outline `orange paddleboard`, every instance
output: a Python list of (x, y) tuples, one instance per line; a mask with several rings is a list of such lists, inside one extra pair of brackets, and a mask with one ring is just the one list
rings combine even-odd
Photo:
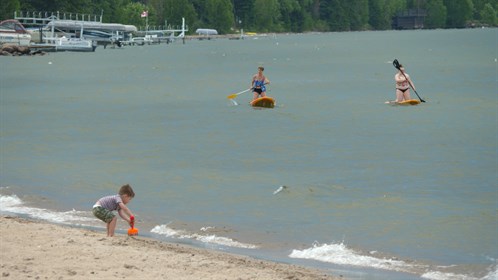
[(411, 100), (406, 100), (401, 102), (389, 101), (385, 102), (386, 104), (395, 105), (401, 105), (405, 106), (412, 105), (417, 105), (421, 103), (421, 101), (414, 99), (409, 99)]
[(273, 108), (275, 107), (276, 102), (274, 98), (266, 96), (267, 97), (261, 97), (252, 101), (251, 101), (250, 105), (254, 107)]

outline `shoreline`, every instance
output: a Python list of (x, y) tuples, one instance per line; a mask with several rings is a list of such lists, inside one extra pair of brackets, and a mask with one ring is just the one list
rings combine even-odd
[(149, 238), (138, 236), (130, 237), (119, 233), (111, 238), (106, 237), (104, 232), (49, 223), (41, 221), (35, 221), (14, 216), (1, 215), (0, 220), (0, 247), (1, 251), (0, 266), (0, 276), (5, 279), (24, 279), (28, 278), (41, 279), (108, 279), (118, 278), (127, 279), (264, 279), (336, 280), (345, 278), (332, 276), (318, 270), (294, 265), (274, 262), (180, 244), (162, 242)]

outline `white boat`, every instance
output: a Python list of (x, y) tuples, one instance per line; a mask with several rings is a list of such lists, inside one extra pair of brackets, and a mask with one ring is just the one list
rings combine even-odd
[(31, 36), (27, 30), (23, 26), (19, 21), (15, 20), (7, 20), (0, 22), (0, 44), (12, 44), (22, 46), (30, 46)]
[(104, 41), (111, 42), (112, 38), (114, 37), (112, 33), (110, 33), (98, 30), (90, 30), (84, 29), (83, 32), (83, 36), (85, 39), (89, 39), (95, 41)]
[(213, 29), (208, 29), (200, 28), (195, 31), (198, 35), (218, 35), (218, 34), (217, 30)]
[(133, 45), (143, 45), (147, 44), (149, 45), (153, 43), (152, 37), (149, 36), (151, 35), (147, 35), (144, 37), (133, 37), (131, 40)]
[(51, 38), (45, 38), (45, 42), (51, 45), (54, 45), (56, 51), (69, 51), (88, 52), (94, 52), (97, 46), (96, 42), (91, 40), (87, 40), (80, 38), (66, 38), (64, 35), (63, 37)]
[(95, 41), (87, 40), (80, 38), (68, 38), (63, 36), (61, 37), (44, 37), (42, 43), (33, 43), (29, 46), (34, 49), (39, 49), (47, 51), (63, 51), (86, 52), (92, 52), (96, 50), (97, 44)]
[[(67, 51), (88, 52), (94, 52), (97, 46), (97, 42), (80, 37), (78, 38), (71, 37), (67, 37), (64, 35), (60, 37), (56, 34), (54, 25), (52, 24), (50, 33), (46, 36), (48, 32), (43, 33), (40, 38), (43, 42), (30, 45), (35, 48), (49, 48), (54, 51)], [(82, 26), (79, 35), (83, 34), (83, 28)]]

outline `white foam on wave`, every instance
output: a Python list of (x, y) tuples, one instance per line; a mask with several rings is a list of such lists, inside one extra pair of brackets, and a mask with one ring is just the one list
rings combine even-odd
[(286, 189), (287, 189), (287, 187), (283, 185), (278, 188), (278, 189), (273, 192), (273, 195), (275, 195), (281, 192)]
[(7, 195), (9, 196), (0, 195), (0, 212), (7, 212), (15, 214), (26, 215), (32, 218), (44, 220), (52, 222), (61, 223), (79, 223), (86, 222), (94, 220), (83, 216), (87, 212), (79, 211), (73, 209), (69, 211), (63, 212), (58, 212), (45, 209), (41, 208), (37, 208), (25, 206), (23, 201), (15, 195)]
[(190, 233), (183, 231), (179, 230), (175, 230), (171, 228), (166, 225), (159, 225), (154, 227), (151, 231), (153, 233), (164, 235), (171, 238), (186, 239), (190, 239), (202, 242), (204, 243), (220, 245), (224, 246), (240, 248), (249, 249), (254, 249), (258, 248), (256, 245), (243, 243), (234, 240), (226, 237), (222, 237), (214, 235), (203, 235), (195, 233)]
[(431, 272), (424, 273), (421, 277), (425, 279), (436, 280), (478, 280), (478, 278), (470, 277), (468, 276), (451, 273), (434, 271), (429, 271)]
[[(423, 279), (440, 280), (498, 280), (496, 270), (491, 272), (486, 276), (480, 279), (466, 275), (458, 274), (445, 271), (444, 270), (452, 266), (440, 267), (443, 271), (434, 271), (434, 267), (423, 264), (416, 264), (408, 263), (402, 260), (392, 259), (363, 255), (349, 248), (344, 243), (336, 244), (323, 244), (315, 243), (311, 248), (300, 250), (293, 250), (288, 257), (295, 258), (309, 259), (341, 265), (349, 265), (401, 272), (419, 274)], [(371, 251), (371, 254), (377, 254), (377, 251)]]
[(495, 270), (490, 271), (486, 276), (481, 279), (483, 280), (497, 280), (498, 278), (498, 264), (497, 264), (494, 269)]
[[(423, 274), (422, 274), (421, 278), (433, 280), (498, 280), (498, 262), (492, 258), (487, 258), (495, 263), (488, 268), (488, 273), (484, 276), (480, 278), (466, 275), (452, 273), (448, 272), (436, 271), (429, 271)], [(447, 267), (442, 267), (445, 268)]]
[(391, 270), (400, 271), (404, 271), (404, 268), (411, 266), (400, 260), (376, 258), (376, 257), (362, 255), (349, 248), (342, 243), (338, 244), (320, 244), (316, 243), (310, 248), (302, 250), (293, 250), (289, 256), (289, 257), (294, 258), (310, 259), (342, 265), (349, 265)]
[(0, 198), (0, 210), (4, 211), (3, 210), (8, 208), (11, 207), (17, 206), (22, 204), (22, 201), (15, 195), (5, 196), (1, 195)]

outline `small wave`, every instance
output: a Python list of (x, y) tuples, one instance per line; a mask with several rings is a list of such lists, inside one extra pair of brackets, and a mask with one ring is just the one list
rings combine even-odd
[(302, 250), (293, 250), (289, 257), (294, 258), (311, 259), (342, 265), (350, 265), (383, 269), (399, 271), (403, 271), (403, 267), (410, 266), (403, 261), (391, 259), (383, 259), (370, 256), (365, 256), (357, 253), (342, 243), (339, 244), (315, 244), (310, 248)]
[(498, 270), (496, 271), (494, 271), (489, 274), (485, 277), (484, 276), (483, 280), (494, 280), (498, 279)]
[(478, 278), (470, 277), (463, 275), (456, 274), (436, 271), (429, 271), (431, 272), (424, 273), (421, 277), (425, 279), (436, 280), (478, 280)]
[(73, 223), (89, 222), (95, 220), (83, 216), (88, 213), (83, 211), (78, 211), (74, 209), (69, 211), (63, 212), (58, 212), (45, 209), (41, 208), (37, 208), (25, 206), (23, 201), (15, 195), (0, 195), (0, 212), (4, 212), (16, 214), (21, 215), (26, 215), (31, 218), (44, 220), (57, 223)]
[(15, 195), (3, 196), (4, 195), (0, 196), (0, 211), (6, 211), (5, 209), (12, 207), (14, 207), (22, 204), (22, 200), (20, 199)]
[(465, 275), (448, 272), (443, 270), (449, 267), (442, 267), (443, 271), (429, 271), (423, 274), (422, 274), (421, 278), (433, 280), (498, 280), (498, 264), (492, 264), (488, 269), (489, 272), (483, 277), (476, 277)]
[(251, 249), (256, 249), (258, 246), (251, 244), (247, 244), (236, 241), (226, 237), (222, 237), (214, 235), (204, 235), (193, 233), (188, 233), (184, 231), (179, 230), (175, 230), (171, 228), (166, 225), (159, 225), (154, 227), (151, 231), (152, 232), (160, 235), (164, 235), (171, 238), (186, 239), (190, 239), (206, 243), (238, 248)]
[[(349, 248), (342, 243), (338, 244), (320, 244), (316, 243), (310, 248), (302, 250), (293, 250), (288, 257), (295, 258), (309, 259), (341, 265), (349, 265), (394, 271), (421, 275), (422, 278), (434, 280), (478, 280), (477, 278), (466, 275), (459, 274), (443, 271), (449, 267), (441, 267), (442, 271), (432, 270), (435, 268), (429, 265), (409, 263), (401, 260), (376, 257), (361, 254)], [(479, 280), (487, 280), (496, 279), (496, 270)], [(371, 251), (370, 254), (377, 254), (377, 251)]]

